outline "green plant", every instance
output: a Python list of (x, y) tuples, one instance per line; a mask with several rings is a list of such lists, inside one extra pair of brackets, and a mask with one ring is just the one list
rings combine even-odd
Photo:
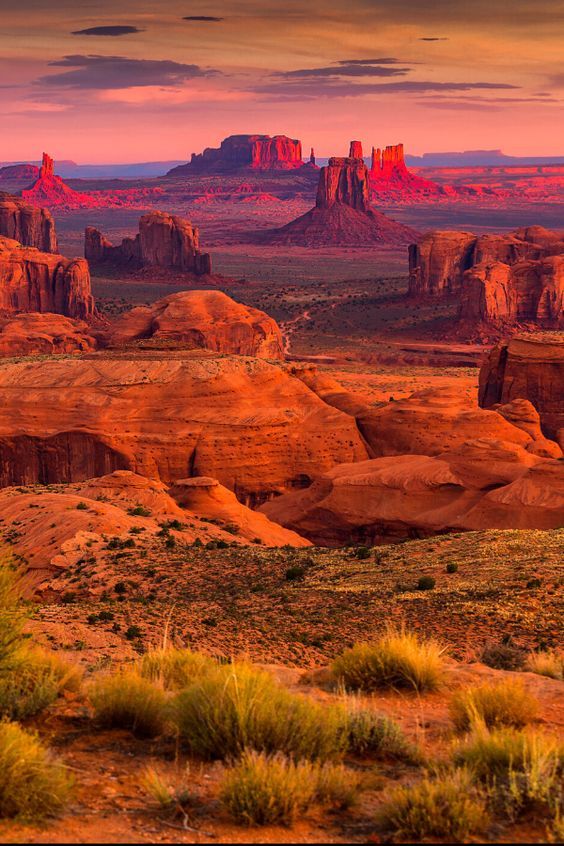
[(342, 731), (342, 708), (323, 706), (305, 697), (293, 694), (279, 685), (270, 674), (242, 662), (218, 666), (177, 695), (173, 709), (174, 719), (181, 739), (194, 754), (207, 759), (233, 757), (241, 754), (246, 747), (269, 753), (280, 751), (295, 758), (327, 759), (341, 755), (345, 747), (345, 738)]
[(98, 722), (104, 727), (126, 729), (139, 737), (154, 737), (162, 734), (166, 726), (166, 697), (164, 691), (147, 679), (143, 678), (136, 673), (131, 671), (112, 674), (96, 682), (91, 689), (90, 696)]
[(350, 689), (369, 691), (379, 688), (405, 688), (423, 692), (437, 689), (443, 680), (445, 648), (433, 639), (421, 639), (416, 634), (403, 631), (388, 630), (376, 642), (358, 644), (342, 653), (333, 663), (333, 672), (337, 679)]
[(346, 713), (346, 723), (345, 727), (348, 749), (351, 753), (361, 756), (375, 756), (381, 758), (390, 758), (412, 762), (418, 762), (420, 758), (420, 754), (416, 747), (408, 741), (399, 725), (388, 717), (382, 716), (371, 709), (359, 707), (356, 703), (348, 706)]
[(480, 832), (487, 824), (486, 804), (484, 799), (473, 784), (469, 773), (459, 770), (434, 779), (427, 778), (412, 787), (399, 787), (392, 795), (380, 813), (380, 822), (385, 829), (393, 832), (395, 836), (410, 842), (431, 838), (446, 838), (453, 842), (462, 842), (470, 835)]
[(354, 554), (357, 559), (363, 560), (367, 559), (371, 557), (371, 549), (365, 546), (360, 546), (355, 549)]
[(79, 510), (88, 510), (88, 507), (87, 503), (81, 501), (76, 505), (76, 509)]
[(431, 590), (435, 588), (436, 582), (434, 578), (430, 576), (423, 576), (419, 578), (417, 585), (417, 590), (424, 591)]
[(458, 563), (454, 562), (448, 562), (445, 569), (448, 574), (453, 574), (457, 572), (459, 568), (459, 567)]
[(17, 720), (25, 719), (39, 713), (55, 701), (64, 690), (78, 691), (81, 681), (81, 672), (77, 667), (62, 660), (56, 655), (38, 648), (31, 648), (24, 644), (0, 669), (0, 717), (6, 717)]
[(57, 813), (67, 804), (72, 787), (72, 781), (63, 765), (48, 751), (34, 734), (21, 728), (18, 724), (9, 722), (0, 722), (0, 818), (13, 818), (18, 817), (24, 820), (34, 821)]
[(178, 690), (183, 688), (198, 679), (217, 666), (217, 661), (205, 655), (186, 649), (166, 648), (147, 652), (142, 658), (139, 665), (139, 671), (142, 676), (160, 684), (166, 689)]
[(141, 786), (145, 793), (154, 801), (161, 811), (171, 814), (180, 814), (185, 815), (185, 810), (191, 801), (191, 795), (189, 791), (182, 782), (180, 785), (171, 785), (159, 771), (153, 767), (148, 767), (142, 773), (139, 780)]
[(285, 573), (285, 577), (287, 581), (300, 581), (304, 579), (306, 571), (304, 567), (298, 565), (294, 565), (287, 569)]
[(130, 625), (125, 632), (126, 639), (130, 640), (134, 640), (139, 638), (142, 636), (142, 632), (141, 628), (137, 625)]
[(564, 657), (561, 653), (544, 651), (530, 653), (526, 662), (526, 669), (531, 672), (558, 680), (564, 680)]
[(343, 809), (351, 808), (357, 801), (360, 787), (360, 780), (356, 773), (342, 764), (326, 762), (318, 766), (315, 778), (316, 784), (315, 792), (317, 801), (323, 805)]
[(462, 689), (452, 697), (450, 705), (451, 717), (458, 731), (468, 731), (476, 723), (482, 722), (489, 728), (497, 726), (508, 726), (521, 727), (532, 721), (536, 717), (538, 710), (538, 702), (524, 687), (521, 681), (510, 679), (500, 682), (483, 684)]

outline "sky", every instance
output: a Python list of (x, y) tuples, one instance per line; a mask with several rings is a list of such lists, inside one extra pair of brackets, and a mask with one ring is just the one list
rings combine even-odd
[(284, 134), (301, 139), (306, 153), (312, 145), (318, 157), (346, 154), (350, 138), (364, 141), (365, 149), (403, 142), (407, 153), (501, 148), (507, 155), (564, 155), (564, 4), (563, 0), (305, 0), (235, 0), (0, 0), (0, 161), (37, 160), (44, 149), (56, 158), (88, 163), (182, 160), (234, 133)]

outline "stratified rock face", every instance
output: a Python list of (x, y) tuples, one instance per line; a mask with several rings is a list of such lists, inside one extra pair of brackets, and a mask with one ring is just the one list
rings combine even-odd
[(434, 182), (410, 172), (405, 164), (403, 144), (389, 145), (383, 149), (372, 147), (371, 164), (369, 175), (371, 197), (376, 200), (412, 201), (456, 194), (456, 190), (451, 187), (441, 186)]
[(404, 148), (402, 144), (388, 146), (384, 149), (376, 148), (372, 148), (371, 166), (370, 173), (374, 178), (391, 179), (396, 178), (400, 175), (404, 175), (408, 173), (404, 158)]
[(301, 141), (282, 135), (271, 137), (267, 135), (233, 135), (224, 139), (219, 148), (206, 148), (202, 154), (193, 153), (189, 164), (174, 168), (166, 175), (179, 176), (187, 172), (210, 173), (225, 173), (237, 171), (243, 168), (259, 170), (283, 170), (299, 168), (303, 166)]
[(479, 405), (487, 408), (521, 399), (529, 400), (539, 413), (544, 434), (550, 438), (556, 438), (564, 447), (564, 337), (558, 333), (541, 333), (533, 335), (515, 335), (510, 340), (501, 342), (493, 348), (480, 372)]
[(461, 286), (464, 272), (472, 266), (472, 258), (477, 236), (467, 232), (436, 231), (427, 233), (415, 243), (409, 246), (409, 294), (416, 297), (423, 296), (441, 296), (458, 292)]
[(71, 319), (59, 314), (31, 312), (14, 315), (7, 319), (0, 318), (0, 356), (21, 356), (66, 354), (93, 351), (97, 345), (96, 340), (89, 333), (89, 326), (81, 321)]
[(340, 158), (334, 157), (329, 159), (328, 165), (320, 170), (315, 208), (283, 227), (259, 234), (255, 239), (261, 243), (306, 246), (363, 246), (375, 244), (403, 245), (409, 243), (410, 236), (416, 234), (413, 229), (397, 222), (370, 208), (368, 182), (368, 170), (362, 158)]
[(306, 490), (284, 495), (263, 505), (261, 510), (271, 519), (322, 545), (387, 542), (451, 531), (497, 528), (547, 529), (561, 527), (564, 504), (564, 466), (563, 462), (532, 455), (518, 446), (484, 438), (467, 442), (461, 449), (445, 452), (435, 457), (424, 455), (409, 455), (381, 458), (337, 467), (322, 475)]
[(54, 206), (72, 209), (94, 207), (99, 206), (100, 202), (89, 194), (78, 192), (67, 186), (60, 176), (55, 175), (54, 168), (54, 160), (47, 154), (43, 152), (43, 163), (39, 173), (39, 177), (30, 188), (22, 191), (22, 198), (38, 205)]
[(36, 165), (28, 164), (19, 164), (17, 165), (11, 165), (0, 168), (0, 182), (4, 181), (21, 180), (25, 179), (30, 180), (36, 180), (39, 176), (39, 169)]
[(68, 259), (60, 255), (41, 252), (34, 248), (24, 247), (16, 241), (0, 237), (0, 310), (7, 313), (20, 312), (53, 312), (82, 320), (91, 318), (95, 313), (94, 301), (91, 292), (90, 276), (87, 262), (83, 259)]
[(363, 159), (363, 153), (362, 142), (358, 141), (351, 141), (349, 149), (349, 158), (358, 158)]
[(171, 295), (151, 305), (135, 308), (119, 317), (106, 333), (106, 342), (114, 347), (138, 341), (142, 346), (164, 346), (194, 349), (201, 348), (223, 353), (256, 356), (269, 359), (280, 359), (284, 357), (282, 336), (276, 322), (263, 312), (236, 302), (221, 291), (187, 291)]
[(34, 247), (44, 252), (56, 253), (58, 249), (55, 224), (50, 212), (44, 208), (39, 208), (24, 201), (23, 199), (5, 194), (0, 194), (0, 236), (15, 240), (25, 246)]
[(233, 491), (244, 504), (256, 504), (278, 493), (308, 485), (314, 477), (341, 462), (365, 460), (368, 454), (353, 417), (328, 405), (283, 367), (257, 358), (215, 356), (210, 353), (160, 354), (152, 351), (147, 358), (138, 352), (129, 357), (122, 354), (71, 358), (54, 358), (37, 362), (7, 362), (0, 367), (0, 485), (78, 481), (124, 468), (167, 483), (193, 476), (211, 476)]
[(139, 234), (132, 238), (125, 238), (120, 245), (114, 246), (96, 228), (88, 227), (85, 232), (85, 257), (93, 264), (108, 262), (119, 264), (129, 264), (136, 267), (153, 266), (176, 269), (198, 275), (211, 274), (211, 256), (207, 253), (202, 253), (199, 248), (199, 230), (186, 219), (161, 212), (152, 212), (140, 217)]

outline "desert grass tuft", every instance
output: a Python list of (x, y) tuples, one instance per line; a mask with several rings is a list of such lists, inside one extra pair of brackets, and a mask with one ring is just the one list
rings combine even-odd
[(178, 694), (173, 705), (173, 717), (181, 740), (193, 754), (206, 759), (237, 757), (248, 747), (269, 753), (282, 752), (295, 758), (318, 759), (325, 760), (341, 756), (345, 750), (346, 744), (342, 729), (343, 722), (342, 709), (336, 706), (323, 706), (299, 695), (292, 694), (277, 683), (271, 675), (246, 663), (234, 663), (220, 666)]
[(451, 717), (458, 731), (467, 731), (472, 729), (473, 725), (482, 722), (489, 728), (500, 726), (522, 727), (535, 719), (538, 712), (538, 701), (525, 688), (520, 680), (508, 679), (497, 683), (486, 683), (462, 689), (453, 696), (450, 705)]
[(154, 767), (147, 767), (142, 773), (139, 780), (140, 786), (155, 804), (160, 811), (173, 815), (185, 815), (187, 807), (192, 803), (192, 795), (184, 782), (171, 784), (159, 770)]
[(379, 815), (379, 822), (385, 829), (406, 842), (411, 842), (437, 838), (444, 838), (451, 842), (460, 842), (484, 829), (488, 820), (485, 799), (473, 783), (470, 774), (462, 769), (433, 779), (428, 777), (411, 787), (401, 787), (394, 791)]
[(106, 728), (121, 728), (131, 731), (135, 736), (147, 738), (156, 737), (164, 732), (167, 722), (167, 698), (163, 689), (133, 671), (115, 673), (101, 679), (92, 686), (90, 696), (99, 724)]
[(11, 656), (10, 662), (3, 665), (0, 669), (0, 716), (18, 720), (25, 719), (39, 713), (54, 702), (63, 691), (79, 691), (82, 675), (78, 667), (65, 661), (55, 654), (36, 648), (23, 647)]
[(198, 679), (217, 666), (217, 661), (203, 654), (186, 649), (178, 649), (170, 647), (147, 652), (139, 662), (139, 671), (141, 676), (159, 684), (167, 690), (180, 690)]
[(434, 639), (423, 639), (414, 633), (403, 631), (389, 630), (376, 641), (369, 643), (360, 643), (342, 653), (333, 663), (333, 674), (348, 689), (365, 691), (369, 692), (379, 688), (409, 689), (420, 692), (437, 690), (443, 680), (445, 648)]
[(556, 652), (541, 651), (530, 653), (527, 658), (525, 669), (531, 672), (544, 676), (558, 680), (564, 680), (564, 655)]
[(63, 809), (69, 798), (72, 787), (72, 781), (62, 763), (57, 760), (33, 733), (25, 730), (16, 723), (4, 721), (0, 723), (0, 818), (19, 818), (26, 821), (35, 821), (56, 814)]
[(408, 741), (400, 726), (393, 720), (359, 704), (350, 698), (346, 705), (346, 719), (345, 730), (347, 737), (347, 745), (349, 752), (355, 755), (400, 760), (412, 763), (419, 763), (423, 757), (415, 744)]

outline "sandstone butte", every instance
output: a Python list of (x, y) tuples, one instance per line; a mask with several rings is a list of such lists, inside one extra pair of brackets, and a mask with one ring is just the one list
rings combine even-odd
[(0, 236), (15, 240), (25, 246), (34, 247), (44, 252), (56, 253), (58, 249), (55, 224), (50, 212), (44, 208), (39, 208), (26, 202), (22, 199), (8, 194), (0, 193)]
[(0, 357), (63, 354), (89, 352), (96, 349), (97, 343), (87, 323), (69, 318), (59, 314), (31, 312), (12, 315), (7, 318), (0, 318)]
[(92, 296), (88, 263), (83, 259), (69, 259), (57, 254), (42, 252), (35, 248), (23, 246), (15, 240), (0, 237), (0, 312), (8, 313), (19, 312), (52, 312), (83, 320), (91, 319), (95, 314), (94, 300)]
[(36, 180), (39, 176), (40, 169), (35, 165), (26, 163), (24, 164), (8, 165), (0, 168), (0, 182), (6, 181), (27, 179)]
[[(19, 520), (18, 537), (14, 539), (13, 548), (16, 553), (25, 557), (28, 563), (26, 582), (40, 591), (42, 581), (64, 571), (87, 553), (94, 554), (103, 561), (108, 537), (127, 534), (131, 528), (142, 528), (144, 535), (157, 535), (165, 521), (178, 521), (183, 528), (170, 530), (172, 535), (184, 542), (219, 540), (245, 545), (260, 540), (265, 546), (308, 546), (309, 542), (293, 532), (274, 523), (259, 512), (255, 512), (238, 502), (234, 495), (212, 478), (196, 478), (181, 482), (172, 491), (159, 481), (145, 478), (129, 471), (118, 470), (110, 474), (54, 490), (36, 486), (16, 489), (8, 487), (0, 490), (0, 517), (7, 523)], [(107, 587), (102, 564), (99, 574), (99, 592)], [(145, 514), (131, 514), (139, 506), (145, 510)]]
[(144, 348), (149, 347), (169, 346), (193, 349), (202, 348), (218, 352), (254, 356), (269, 359), (280, 359), (284, 357), (282, 336), (279, 327), (273, 319), (260, 310), (240, 304), (221, 291), (213, 290), (191, 290), (170, 295), (148, 306), (137, 307), (117, 318), (103, 334), (105, 343), (113, 347), (119, 347), (135, 342)]
[(43, 162), (37, 179), (31, 187), (22, 191), (22, 198), (36, 204), (51, 206), (62, 206), (68, 208), (81, 208), (98, 206), (99, 202), (89, 194), (78, 192), (67, 186), (63, 179), (54, 173), (54, 161), (47, 153), (43, 153)]
[(169, 171), (167, 176), (180, 176), (192, 173), (231, 173), (242, 169), (255, 170), (290, 170), (304, 166), (301, 141), (282, 135), (274, 136), (252, 135), (232, 135), (222, 141), (219, 148), (207, 148), (200, 154), (192, 153), (191, 160), (188, 164), (178, 166)]
[(410, 172), (405, 164), (403, 144), (389, 145), (383, 149), (372, 147), (369, 175), (369, 181), (371, 197), (376, 200), (388, 199), (412, 201), (418, 199), (423, 199), (456, 196), (462, 189), (449, 186), (443, 186)]
[(498, 404), (514, 403), (524, 399), (530, 400), (538, 412), (544, 433), (548, 438), (556, 438), (564, 450), (564, 336), (560, 333), (542, 333), (535, 334), (519, 334), (501, 342), (492, 349), (480, 372), (479, 385), (479, 404), (485, 408), (498, 408)]
[[(389, 218), (370, 207), (369, 190), (369, 173), (362, 157), (334, 158), (329, 159), (328, 165), (320, 170), (315, 207), (283, 227), (258, 234), (255, 239), (262, 243), (307, 246), (367, 246), (375, 244), (404, 245), (418, 235), (414, 230)], [(356, 151), (358, 142), (351, 142), (351, 150)]]
[(0, 363), (0, 402), (4, 411), (0, 423), (0, 485), (81, 481), (123, 468), (168, 483), (194, 476), (211, 476), (233, 491), (243, 503), (253, 505), (283, 491), (309, 484), (313, 478), (339, 463), (367, 459), (368, 452), (353, 417), (329, 405), (282, 365), (250, 357), (224, 357), (202, 352), (176, 354), (105, 354), (84, 357)]
[(202, 253), (199, 248), (199, 229), (184, 218), (162, 212), (156, 211), (141, 216), (139, 223), (139, 233), (133, 238), (125, 238), (120, 245), (114, 246), (95, 228), (87, 227), (85, 233), (85, 258), (94, 265), (107, 262), (134, 267), (156, 266), (176, 269), (198, 275), (211, 274), (211, 256), (207, 253)]
[(549, 529), (561, 527), (564, 507), (564, 467), (562, 461), (535, 456), (516, 444), (484, 438), (479, 438), (435, 456), (417, 454), (378, 458), (337, 467), (321, 475), (308, 489), (286, 494), (262, 505), (261, 509), (269, 518), (303, 535), (317, 544), (338, 546), (347, 543), (372, 543), (427, 536), (441, 532), (495, 528)]

